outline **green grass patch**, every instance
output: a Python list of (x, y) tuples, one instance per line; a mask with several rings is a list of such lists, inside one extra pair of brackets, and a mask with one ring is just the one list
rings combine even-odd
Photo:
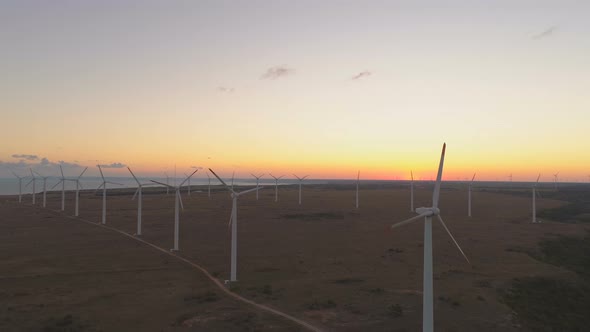
[(590, 276), (590, 237), (587, 233), (585, 237), (580, 237), (561, 236), (554, 239), (548, 239), (542, 240), (539, 244), (540, 250), (530, 253), (533, 258), (547, 263), (565, 268), (580, 274), (586, 277)]

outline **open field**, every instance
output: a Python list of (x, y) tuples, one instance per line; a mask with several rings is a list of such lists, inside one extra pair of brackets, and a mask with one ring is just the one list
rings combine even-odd
[[(263, 189), (257, 202), (254, 194), (243, 196), (238, 203), (238, 283), (231, 287), (233, 291), (259, 303), (267, 304), (327, 330), (344, 331), (415, 331), (421, 328), (422, 251), (423, 229), (421, 221), (389, 232), (389, 225), (414, 215), (409, 211), (409, 193), (407, 189), (361, 189), (360, 210), (354, 209), (354, 192), (351, 186), (339, 188), (304, 187), (302, 206), (297, 205), (297, 188), (280, 187), (279, 203), (274, 202), (274, 188)], [(48, 197), (48, 209), (33, 206), (28, 195), (19, 206), (14, 196), (3, 196), (0, 208), (0, 240), (4, 247), (0, 254), (0, 330), (37, 330), (45, 326), (58, 332), (63, 324), (75, 325), (80, 330), (182, 330), (193, 324), (192, 330), (299, 330), (294, 324), (231, 299), (220, 291), (199, 272), (169, 256), (114, 232), (65, 217), (73, 214), (73, 193), (67, 192), (65, 214), (51, 212), (60, 208), (60, 195), (53, 191)], [(530, 225), (530, 195), (510, 195), (481, 191), (473, 193), (473, 218), (466, 217), (466, 191), (455, 188), (441, 192), (441, 215), (473, 264), (467, 264), (437, 221), (433, 228), (435, 312), (435, 328), (440, 331), (514, 331), (522, 328), (500, 295), (516, 278), (537, 277), (576, 279), (574, 272), (535, 259), (526, 252), (537, 250), (539, 241), (559, 235), (584, 236), (588, 227), (583, 224), (550, 222)], [(229, 278), (229, 219), (231, 201), (226, 191), (214, 190), (209, 200), (205, 192), (182, 193), (185, 209), (181, 214), (180, 255), (204, 267), (221, 281)], [(162, 248), (172, 248), (174, 195), (161, 194), (161, 189), (149, 189), (144, 196), (143, 239)], [(136, 202), (131, 200), (132, 190), (109, 191), (107, 225), (131, 234), (136, 230)], [(80, 218), (99, 223), (102, 198), (89, 191), (81, 194)], [(416, 189), (415, 206), (430, 205), (431, 187)], [(565, 202), (545, 198), (537, 200), (538, 210), (562, 207)]]

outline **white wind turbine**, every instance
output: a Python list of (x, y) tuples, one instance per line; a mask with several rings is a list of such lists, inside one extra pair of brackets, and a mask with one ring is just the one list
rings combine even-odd
[(474, 173), (474, 174), (468, 188), (468, 217), (471, 217), (472, 215), (471, 203), (472, 199), (471, 198), (472, 192), (472, 188), (476, 173)]
[(238, 198), (242, 195), (255, 191), (257, 191), (264, 187), (258, 187), (240, 192), (236, 192), (221, 179), (213, 170), (209, 169), (209, 170), (230, 192), (232, 199), (232, 208), (230, 220), (231, 230), (231, 257), (230, 282), (234, 282), (237, 281), (237, 224), (238, 220), (237, 215), (237, 204)]
[(414, 182), (413, 173), (411, 170), (411, 176), (410, 193), (410, 201), (411, 209), (410, 209), (413, 213), (414, 209)]
[(142, 223), (142, 190), (143, 186), (150, 185), (154, 185), (151, 183), (141, 183), (134, 174), (129, 167), (127, 167), (133, 178), (134, 178), (138, 185), (138, 187), (132, 199), (133, 201), (136, 197), (138, 197), (138, 201), (137, 222), (137, 230), (136, 234), (137, 236), (141, 236), (142, 226), (141, 221)]
[(14, 172), (11, 173), (18, 179), (19, 185), (19, 197), (18, 195), (19, 203), (23, 202), (22, 201), (22, 182), (25, 177), (22, 177), (18, 175)]
[(556, 172), (558, 173), (553, 174), (554, 178), (554, 186), (555, 190), (557, 190), (558, 176), (560, 172)]
[(278, 202), (278, 180), (282, 178), (285, 175), (279, 176), (281, 177), (276, 177), (271, 174), (268, 174), (275, 179), (275, 202)]
[(37, 179), (33, 173), (32, 169), (30, 167), (31, 180), (24, 186), (27, 186), (32, 183), (32, 204), (35, 205), (36, 203), (36, 181)]
[(76, 182), (75, 202), (75, 216), (78, 216), (79, 214), (79, 190), (81, 186), (80, 181), (80, 179), (87, 169), (87, 166), (76, 179), (70, 180)]
[(208, 179), (208, 196), (210, 200), (211, 197), (211, 193), (210, 189), (211, 185), (211, 179), (210, 175), (206, 172), (205, 174), (207, 175)]
[(106, 224), (106, 208), (107, 188), (107, 184), (122, 185), (124, 184), (118, 183), (107, 181), (105, 179), (101, 168), (101, 164), (96, 166), (98, 167), (103, 181), (101, 185), (96, 189), (97, 191), (101, 188), (103, 188), (102, 212), (102, 221), (101, 221), (103, 225)]
[(356, 191), (356, 209), (360, 208), (359, 207), (359, 191), (360, 173), (360, 169), (357, 173)]
[(175, 214), (174, 235), (174, 246), (173, 251), (179, 251), (179, 208), (185, 209), (183, 207), (183, 205), (180, 190), (183, 184), (199, 170), (197, 169), (192, 173), (183, 181), (177, 186), (171, 186), (167, 184), (153, 180), (150, 181), (167, 187), (175, 190)]
[(438, 171), (437, 180), (435, 184), (433, 196), (433, 207), (420, 207), (415, 210), (419, 215), (393, 225), (390, 227), (393, 229), (417, 220), (423, 217), (425, 218), (424, 229), (424, 245), (423, 288), (423, 331), (429, 332), (433, 332), (433, 270), (432, 247), (432, 216), (436, 216), (459, 250), (468, 263), (470, 262), (450, 232), (440, 215), (440, 211), (438, 207), (442, 174), (446, 144), (443, 145)]
[(302, 184), (303, 180), (309, 176), (310, 175), (307, 175), (301, 178), (294, 174), (293, 175), (298, 179), (299, 183), (299, 205), (301, 205), (301, 198), (302, 188)]
[(532, 187), (532, 223), (536, 223), (541, 222), (536, 220), (536, 198), (537, 194), (536, 189), (537, 185), (538, 185), (541, 174), (539, 174), (537, 179), (535, 183)]
[[(259, 180), (263, 175), (264, 177), (264, 174), (260, 174), (262, 175), (257, 176), (251, 173), (251, 174), (255, 179), (256, 177), (256, 187), (259, 187)], [(260, 199), (259, 198), (259, 194), (257, 190), (256, 192), (256, 200)]]
[(36, 174), (43, 179), (43, 208), (47, 207), (46, 206), (46, 187), (47, 179), (50, 177), (48, 176), (43, 176), (37, 172), (35, 171)]
[(64, 211), (65, 209), (65, 181), (67, 180), (64, 175), (62, 166), (60, 165), (59, 164), (61, 174), (61, 178), (58, 179), (61, 180), (57, 182), (51, 189), (55, 188), (55, 187), (61, 183), (62, 185), (61, 205), (61, 211)]

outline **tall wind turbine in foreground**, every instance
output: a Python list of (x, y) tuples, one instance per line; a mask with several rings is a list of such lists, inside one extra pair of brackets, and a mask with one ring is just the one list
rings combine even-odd
[[(251, 174), (255, 179), (256, 177), (256, 187), (259, 187), (259, 179), (263, 176), (265, 175), (263, 174), (262, 174), (258, 176), (255, 175), (251, 173)], [(257, 189), (256, 194), (256, 200), (260, 199), (259, 198), (259, 194)]]
[(231, 262), (230, 277), (230, 281), (233, 282), (237, 281), (237, 224), (238, 220), (237, 215), (237, 201), (240, 196), (260, 189), (263, 187), (258, 187), (240, 192), (236, 192), (221, 179), (213, 170), (209, 168), (209, 170), (230, 192), (232, 199), (232, 208), (230, 220), (231, 230)]
[(183, 181), (177, 186), (171, 186), (158, 181), (150, 180), (153, 182), (161, 185), (168, 186), (166, 187), (175, 190), (175, 213), (174, 236), (174, 246), (173, 251), (179, 251), (179, 207), (183, 209), (182, 200), (180, 190), (182, 186), (186, 182), (199, 170), (197, 169), (192, 173)]
[(474, 174), (468, 188), (468, 217), (471, 217), (472, 215), (471, 203), (472, 199), (471, 198), (472, 192), (472, 188), (476, 173), (474, 173)]
[(46, 206), (46, 187), (48, 176), (42, 176), (42, 175), (35, 171), (36, 174), (43, 179), (43, 208), (47, 207)]
[(97, 192), (100, 188), (103, 188), (102, 212), (102, 225), (106, 224), (106, 208), (107, 188), (107, 184), (123, 185), (123, 184), (107, 181), (105, 179), (101, 168), (101, 164), (96, 166), (98, 167), (103, 181), (101, 185), (97, 188)]
[(81, 186), (80, 181), (80, 179), (87, 169), (87, 166), (76, 179), (73, 180), (71, 180), (76, 182), (75, 202), (75, 216), (78, 216), (79, 214), (79, 190)]
[(410, 193), (410, 203), (411, 207), (410, 211), (414, 212), (414, 182), (413, 173), (411, 170), (411, 176)]
[(359, 191), (360, 173), (360, 169), (357, 173), (356, 191), (356, 209), (360, 208), (359, 207)]
[(298, 179), (299, 183), (299, 205), (301, 205), (302, 184), (303, 180), (309, 176), (310, 175), (308, 175), (301, 177), (301, 178), (294, 174), (293, 175)]
[(536, 220), (536, 197), (537, 195), (536, 188), (538, 185), (541, 174), (539, 174), (537, 179), (535, 183), (532, 188), (532, 223), (537, 223), (540, 222)]
[(279, 176), (281, 177), (276, 177), (271, 174), (268, 174), (275, 179), (275, 202), (278, 202), (278, 180), (282, 178), (285, 175)]
[(134, 174), (129, 167), (127, 167), (129, 171), (137, 183), (138, 184), (138, 188), (135, 193), (132, 199), (133, 201), (135, 198), (137, 194), (138, 198), (138, 202), (137, 219), (137, 230), (136, 234), (137, 236), (141, 236), (142, 226), (141, 221), (142, 223), (142, 189), (144, 185), (151, 185), (153, 184), (149, 183), (142, 184), (137, 178)]
[(438, 207), (442, 174), (446, 144), (443, 145), (438, 171), (437, 180), (435, 184), (433, 196), (433, 207), (420, 207), (415, 210), (419, 215), (393, 225), (390, 227), (393, 229), (417, 220), (423, 217), (425, 218), (424, 229), (424, 255), (423, 278), (423, 331), (428, 332), (433, 332), (433, 271), (432, 248), (432, 216), (436, 216), (459, 250), (468, 263), (470, 262), (450, 232), (440, 215), (440, 211)]
[(25, 177), (22, 177), (13, 172), (11, 173), (18, 179), (19, 185), (19, 197), (18, 195), (19, 203), (23, 202), (22, 201), (22, 182), (24, 178)]

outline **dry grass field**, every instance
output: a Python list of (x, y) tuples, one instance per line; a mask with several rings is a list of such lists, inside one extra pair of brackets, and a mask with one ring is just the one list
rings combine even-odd
[[(238, 203), (238, 282), (232, 285), (231, 291), (304, 320), (325, 330), (338, 331), (416, 331), (421, 329), (423, 221), (390, 231), (389, 225), (415, 215), (409, 211), (409, 193), (407, 189), (361, 189), (360, 209), (354, 209), (353, 187), (304, 186), (302, 206), (297, 205), (297, 187), (280, 187), (279, 202), (274, 203), (274, 188), (263, 189), (257, 202), (254, 193), (242, 196)], [(228, 297), (200, 272), (168, 255), (118, 233), (67, 217), (73, 214), (73, 193), (67, 192), (65, 213), (60, 213), (60, 194), (53, 192), (48, 197), (48, 209), (30, 206), (30, 196), (18, 205), (14, 196), (1, 197), (0, 209), (0, 330), (93, 331), (149, 331), (202, 330), (207, 331), (302, 330), (293, 323)], [(441, 215), (473, 264), (467, 264), (439, 223), (433, 221), (435, 328), (439, 331), (513, 331), (525, 329), (501, 295), (516, 278), (545, 277), (575, 280), (577, 273), (534, 259), (527, 251), (537, 250), (539, 241), (560, 235), (583, 236), (588, 228), (581, 224), (546, 221), (531, 225), (530, 195), (510, 195), (479, 191), (473, 193), (473, 217), (467, 218), (465, 189), (442, 189), (441, 196)], [(221, 281), (229, 278), (230, 218), (231, 200), (227, 192), (215, 189), (210, 200), (205, 192), (183, 193), (184, 210), (181, 214), (180, 255), (202, 266)], [(143, 239), (162, 248), (173, 248), (174, 194), (166, 195), (158, 189), (149, 189), (144, 196)], [(131, 200), (132, 190), (109, 191), (107, 206), (107, 225), (130, 234), (135, 233), (137, 204)], [(89, 191), (81, 193), (80, 218), (99, 223), (102, 197)], [(424, 187), (416, 189), (415, 207), (430, 205), (432, 188)], [(563, 206), (563, 200), (537, 199), (538, 210)]]

